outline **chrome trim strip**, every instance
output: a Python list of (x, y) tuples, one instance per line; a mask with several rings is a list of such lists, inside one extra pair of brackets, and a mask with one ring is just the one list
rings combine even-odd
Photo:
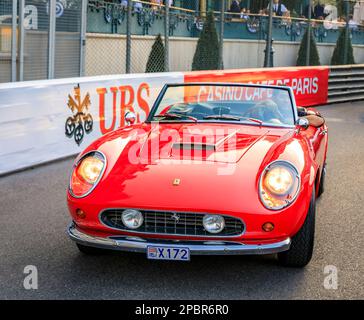
[[(89, 195), (96, 187), (100, 181), (106, 169), (107, 163), (107, 159), (105, 155), (101, 151), (95, 150), (93, 150), (86, 153), (79, 158), (75, 163), (73, 167), (69, 181), (68, 191), (73, 198), (80, 199), (85, 197)], [(102, 170), (98, 178), (90, 190), (81, 196), (77, 196), (73, 194), (71, 186), (72, 176), (72, 175), (74, 171), (83, 159), (84, 159), (92, 153), (96, 153), (100, 155), (104, 160), (104, 165)]]
[(136, 237), (121, 236), (105, 238), (92, 236), (78, 230), (73, 222), (68, 228), (68, 234), (71, 239), (77, 243), (88, 246), (104, 249), (133, 252), (146, 253), (148, 246), (162, 246), (185, 247), (189, 248), (191, 255), (253, 255), (272, 254), (288, 250), (290, 247), (291, 239), (289, 238), (279, 242), (269, 244), (253, 245), (229, 241), (225, 242), (219, 241), (187, 241), (189, 242), (169, 240), (171, 241), (161, 240), (159, 244), (157, 240), (148, 242), (148, 240)]
[[(108, 208), (101, 210), (98, 216), (99, 222), (104, 226), (112, 230), (131, 233), (139, 235), (143, 234), (146, 235), (160, 235), (185, 237), (189, 237), (206, 238), (211, 237), (225, 239), (232, 238), (236, 238), (241, 236), (245, 234), (246, 230), (246, 224), (241, 218), (230, 215), (214, 213), (204, 213), (185, 211), (174, 211), (164, 210), (142, 209), (137, 208), (131, 207), (133, 208)], [(167, 212), (174, 213), (186, 213), (206, 215), (220, 215), (224, 217), (228, 217), (240, 220), (243, 226), (243, 232), (237, 235), (225, 236), (217, 234), (205, 235), (195, 235), (189, 234), (185, 235), (181, 234), (157, 233), (151, 232), (143, 232), (125, 228), (126, 229), (115, 228), (110, 226), (106, 224), (102, 221), (101, 216), (104, 211), (111, 210), (125, 210), (127, 209), (132, 209), (140, 211), (143, 213), (143, 211)]]

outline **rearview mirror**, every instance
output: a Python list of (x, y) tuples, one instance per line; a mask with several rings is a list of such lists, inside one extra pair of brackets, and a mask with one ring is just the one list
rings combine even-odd
[(136, 121), (136, 117), (135, 113), (134, 113), (130, 111), (128, 111), (125, 115), (125, 121), (127, 126), (133, 125)]
[(308, 119), (303, 117), (301, 118), (299, 118), (296, 122), (296, 126), (297, 126), (299, 130), (304, 130), (308, 129), (308, 128), (310, 124)]

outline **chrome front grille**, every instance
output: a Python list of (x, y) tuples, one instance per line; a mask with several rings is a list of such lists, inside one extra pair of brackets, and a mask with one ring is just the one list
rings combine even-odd
[(102, 223), (109, 227), (116, 229), (132, 232), (160, 234), (181, 235), (214, 237), (229, 236), (236, 236), (241, 235), (244, 231), (244, 225), (241, 220), (233, 217), (223, 215), (225, 222), (225, 227), (223, 231), (215, 235), (207, 232), (204, 228), (202, 223), (204, 215), (199, 213), (175, 212), (154, 211), (148, 210), (140, 210), (144, 217), (144, 221), (141, 227), (135, 230), (131, 230), (125, 227), (122, 221), (121, 216), (124, 209), (107, 209), (102, 212), (100, 216)]

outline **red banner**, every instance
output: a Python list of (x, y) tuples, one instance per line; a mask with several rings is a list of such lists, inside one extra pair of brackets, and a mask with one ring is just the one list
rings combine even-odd
[(287, 86), (292, 88), (295, 95), (297, 106), (312, 106), (326, 104), (328, 95), (328, 87), (329, 67), (290, 67), (288, 68), (276, 68), (254, 69), (229, 70), (225, 71), (211, 71), (193, 72), (185, 73), (185, 83), (203, 82), (236, 83), (244, 83), (270, 85)]

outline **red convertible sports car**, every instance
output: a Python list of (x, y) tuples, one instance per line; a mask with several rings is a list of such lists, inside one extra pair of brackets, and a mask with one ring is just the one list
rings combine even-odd
[(125, 114), (126, 126), (107, 134), (94, 142), (76, 158), (70, 180), (68, 192), (68, 206), (73, 221), (68, 229), (68, 234), (82, 252), (92, 254), (108, 249), (146, 253), (148, 259), (176, 260), (188, 261), (192, 255), (277, 254), (279, 262), (284, 266), (303, 267), (311, 260), (314, 245), (315, 213), (316, 200), (323, 192), (327, 146), (327, 125), (317, 128), (310, 125), (306, 117), (299, 118), (292, 89), (285, 87), (238, 84), (196, 83), (166, 85), (162, 90), (145, 122), (140, 124), (135, 123), (136, 116), (131, 110)]

